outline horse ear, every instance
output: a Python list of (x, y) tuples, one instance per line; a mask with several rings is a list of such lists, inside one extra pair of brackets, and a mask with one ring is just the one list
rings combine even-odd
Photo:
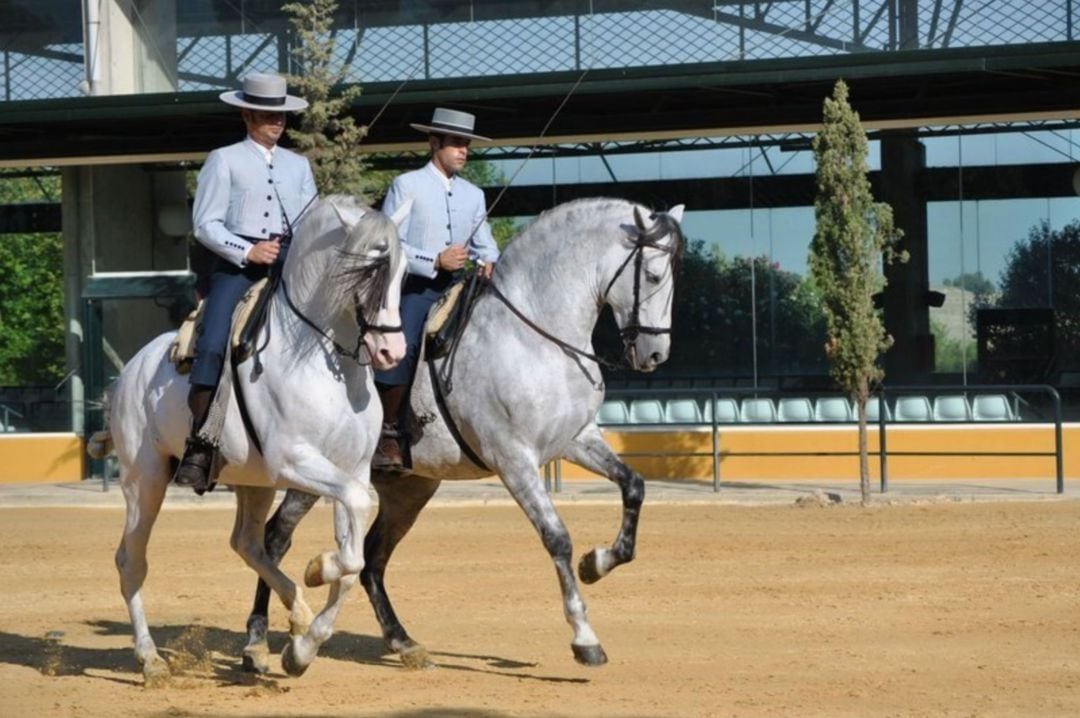
[(343, 207), (333, 198), (329, 198), (327, 201), (331, 206), (341, 222), (347, 229), (351, 229), (363, 216), (365, 212), (362, 208), (356, 206), (350, 207)]
[(398, 207), (390, 217), (393, 222), (398, 228), (400, 230), (412, 207), (413, 203), (413, 199), (409, 198), (402, 205)]
[(685, 204), (680, 204), (675, 206), (668, 210), (667, 214), (673, 218), (676, 222), (681, 223), (683, 216), (685, 208)]
[(644, 233), (646, 230), (645, 224), (638, 207), (634, 205), (633, 211), (635, 224), (640, 232)]

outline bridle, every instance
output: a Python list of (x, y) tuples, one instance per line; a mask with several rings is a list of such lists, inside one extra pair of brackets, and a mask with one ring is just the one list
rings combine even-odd
[(635, 206), (634, 211), (635, 223), (638, 229), (638, 235), (631, 252), (618, 269), (608, 284), (603, 294), (605, 303), (615, 283), (633, 260), (634, 268), (633, 302), (628, 323), (620, 329), (620, 336), (626, 344), (635, 341), (640, 334), (655, 335), (671, 334), (671, 326), (664, 328), (640, 324), (641, 292), (641, 279), (645, 248), (652, 248), (672, 255), (672, 265), (673, 279), (678, 270), (677, 263), (680, 240), (677, 235), (671, 246), (660, 245), (659, 241), (670, 233), (680, 231), (677, 224), (666, 214), (652, 213), (649, 218), (656, 223), (646, 232), (639, 210)]
[[(682, 234), (677, 222), (665, 213), (654, 213), (650, 215), (650, 220), (656, 220), (652, 228), (646, 230), (638, 208), (634, 207), (635, 223), (638, 231), (633, 248), (609, 282), (603, 293), (603, 300), (606, 301), (614, 284), (630, 264), (634, 261), (634, 294), (629, 323), (620, 329), (620, 335), (625, 344), (634, 341), (640, 334), (659, 335), (671, 333), (671, 328), (654, 327), (640, 324), (641, 292), (641, 273), (644, 261), (643, 254), (645, 248), (656, 249), (672, 255), (672, 282), (678, 271), (678, 259), (681, 253)], [(577, 348), (543, 329), (529, 318), (508, 299), (492, 281), (488, 288), (515, 316), (541, 336), (567, 352), (592, 361), (609, 370), (619, 370), (626, 364), (612, 361)], [(671, 247), (660, 245), (659, 240), (671, 233), (676, 235)]]

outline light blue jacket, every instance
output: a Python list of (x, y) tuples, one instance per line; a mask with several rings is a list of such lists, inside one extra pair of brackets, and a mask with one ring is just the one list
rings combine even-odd
[(430, 161), (425, 167), (398, 176), (393, 182), (383, 203), (382, 211), (389, 216), (408, 199), (413, 199), (413, 205), (399, 231), (407, 258), (409, 273), (429, 278), (436, 277), (435, 261), (438, 253), (452, 244), (468, 244), (470, 258), (490, 263), (496, 262), (500, 254), (485, 218), (486, 206), (483, 191), (464, 179), (456, 176), (447, 181)]
[(194, 234), (199, 241), (220, 256), (239, 267), (246, 265), (246, 255), (253, 244), (237, 235), (260, 239), (267, 238), (271, 234), (283, 234), (287, 225), (282, 218), (283, 209), (290, 223), (296, 223), (300, 213), (318, 193), (308, 159), (281, 147), (274, 148), (272, 163), (268, 165), (261, 148), (250, 139), (211, 151), (200, 173), (193, 209)]

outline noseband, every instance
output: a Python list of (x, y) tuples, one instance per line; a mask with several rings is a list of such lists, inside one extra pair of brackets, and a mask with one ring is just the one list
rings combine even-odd
[(640, 334), (653, 335), (671, 334), (671, 327), (664, 328), (640, 324), (641, 294), (641, 278), (645, 248), (651, 248), (673, 255), (673, 280), (677, 269), (675, 265), (678, 255), (679, 242), (677, 238), (670, 247), (660, 245), (659, 241), (670, 233), (680, 231), (676, 223), (666, 214), (653, 214), (648, 218), (656, 222), (650, 230), (645, 231), (640, 216), (635, 207), (635, 219), (638, 229), (638, 234), (631, 252), (617, 270), (604, 291), (603, 296), (606, 301), (613, 286), (632, 261), (634, 266), (633, 302), (628, 323), (620, 328), (620, 336), (626, 344), (635, 341)]

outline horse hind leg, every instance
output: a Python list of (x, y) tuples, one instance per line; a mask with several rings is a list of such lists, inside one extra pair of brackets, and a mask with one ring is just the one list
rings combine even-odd
[[(290, 488), (264, 529), (264, 549), (268, 559), (276, 566), (289, 550), (292, 536), (298, 524), (317, 502), (318, 496)], [(243, 670), (263, 674), (269, 671), (269, 659), (270, 651), (267, 638), (269, 601), (271, 592), (267, 583), (259, 577), (252, 610), (246, 624), (248, 640), (243, 652)]]
[(434, 667), (425, 647), (410, 637), (394, 611), (384, 583), (385, 571), (394, 550), (414, 524), (419, 514), (437, 490), (441, 481), (415, 476), (386, 475), (375, 473), (372, 479), (379, 496), (379, 508), (377, 516), (369, 529), (364, 543), (365, 565), (360, 578), (381, 628), (386, 646), (400, 656), (404, 665), (413, 669)]
[(128, 609), (134, 635), (134, 652), (142, 667), (145, 685), (149, 687), (160, 687), (168, 682), (171, 673), (168, 665), (159, 653), (150, 633), (143, 606), (142, 589), (148, 570), (146, 551), (152, 529), (164, 499), (169, 479), (166, 461), (159, 457), (142, 457), (129, 467), (121, 461), (121, 484), (126, 506), (126, 519), (122, 538), (115, 554), (115, 564), (119, 574), (121, 591)]
[(619, 533), (611, 547), (597, 547), (582, 556), (578, 568), (579, 577), (585, 584), (592, 584), (605, 576), (618, 566), (632, 561), (635, 557), (637, 529), (645, 492), (643, 477), (620, 460), (613, 450), (607, 445), (595, 424), (590, 424), (575, 439), (566, 453), (566, 458), (594, 472), (605, 476), (618, 485), (621, 491), (623, 508), (622, 520)]

